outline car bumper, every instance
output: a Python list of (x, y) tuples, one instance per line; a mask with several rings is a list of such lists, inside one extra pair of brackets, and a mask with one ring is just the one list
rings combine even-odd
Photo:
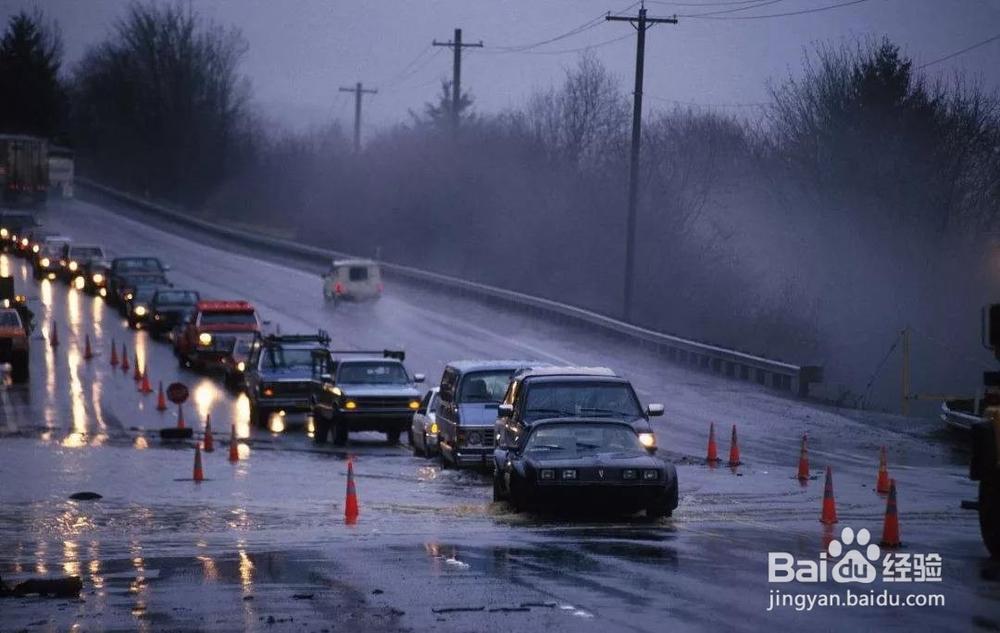
[[(290, 412), (306, 412), (311, 411), (311, 404), (308, 397), (283, 397), (263, 398), (258, 398), (257, 406), (273, 410), (284, 410)], [(238, 379), (242, 379), (242, 375), (238, 375)]]
[(350, 431), (393, 431), (397, 430), (404, 431), (411, 425), (413, 413), (410, 409), (401, 411), (370, 413), (353, 413), (345, 411), (341, 412), (340, 419), (346, 422)]
[(573, 505), (582, 508), (605, 508), (638, 509), (663, 499), (668, 493), (669, 487), (661, 483), (655, 484), (636, 484), (583, 482), (578, 484), (560, 482), (551, 484), (536, 482), (527, 491), (532, 500), (542, 500)]

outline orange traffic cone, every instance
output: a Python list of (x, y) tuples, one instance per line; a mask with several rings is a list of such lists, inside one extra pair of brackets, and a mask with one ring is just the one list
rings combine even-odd
[(826, 476), (823, 499), (822, 514), (820, 519), (821, 523), (830, 525), (838, 522), (833, 489), (832, 475), (832, 471), (831, 467), (827, 466), (826, 471)]
[(89, 334), (85, 334), (85, 343), (84, 360), (90, 361), (93, 357), (93, 356)]
[(142, 373), (137, 353), (136, 350), (134, 357), (134, 361), (133, 368), (134, 366), (133, 380), (139, 383), (142, 379)]
[(54, 319), (51, 324), (50, 345), (52, 347), (58, 347), (59, 343), (58, 332), (57, 328), (57, 324)]
[(204, 478), (202, 464), (201, 449), (200, 444), (196, 443), (196, 449), (193, 473), (193, 480), (196, 482), (201, 482)]
[(810, 477), (809, 470), (809, 466), (807, 448), (807, 435), (803, 434), (801, 441), (800, 458), (798, 468), (798, 473), (797, 478), (801, 481), (808, 481)]
[(112, 351), (110, 359), (110, 365), (113, 367), (117, 367), (119, 364), (119, 360), (117, 352), (117, 343), (112, 339)]
[(159, 391), (158, 395), (157, 400), (156, 410), (161, 412), (167, 410), (167, 406), (162, 381), (159, 381)]
[(890, 478), (889, 487), (889, 494), (885, 513), (882, 539), (880, 543), (882, 547), (896, 548), (901, 546), (899, 531), (895, 480)]
[(231, 435), (228, 459), (231, 463), (235, 463), (239, 461), (239, 456), (235, 423), (233, 423), (231, 427)]
[(142, 372), (141, 385), (139, 391), (144, 394), (148, 394), (152, 392), (152, 390), (148, 376), (148, 368)]
[(731, 445), (728, 465), (731, 467), (739, 466), (741, 464), (740, 457), (740, 453), (737, 440), (737, 435), (736, 426), (735, 423), (732, 427), (731, 440)]
[(127, 356), (127, 349), (125, 343), (122, 343), (121, 364), (120, 366), (123, 373), (127, 373), (130, 367), (129, 362)]
[(178, 411), (176, 428), (181, 429), (185, 429), (185, 421), (183, 413), (183, 409), (181, 404), (178, 404)]
[(707, 452), (706, 462), (710, 465), (716, 464), (721, 461), (718, 457), (715, 437), (714, 422), (710, 422), (710, 431)]
[(879, 493), (890, 493), (890, 481), (887, 470), (887, 450), (884, 444), (881, 448), (880, 457), (880, 462), (877, 480), (876, 491)]
[(213, 452), (214, 450), (214, 442), (211, 429), (211, 421), (210, 414), (206, 414), (206, 419), (204, 437), (204, 449), (206, 453)]
[(353, 459), (348, 459), (347, 486), (345, 509), (345, 522), (350, 525), (356, 524), (359, 513), (358, 503), (354, 479), (353, 466)]

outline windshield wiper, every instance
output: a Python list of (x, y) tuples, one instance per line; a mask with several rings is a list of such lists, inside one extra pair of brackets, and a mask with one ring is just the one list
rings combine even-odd
[(564, 416), (576, 416), (575, 412), (558, 409), (540, 408), (532, 408), (525, 411), (526, 416), (537, 413), (544, 414), (552, 414)]
[(591, 408), (581, 407), (580, 410), (582, 412), (591, 412), (607, 414), (612, 414), (617, 415), (623, 417), (630, 417), (635, 415), (631, 413), (608, 409), (600, 408)]
[(582, 447), (592, 449), (596, 449), (602, 446), (599, 444), (590, 443), (577, 441), (576, 443), (577, 447)]
[(538, 444), (533, 446), (528, 450), (536, 450), (540, 449), (551, 450), (565, 450), (565, 448), (561, 446), (552, 444)]

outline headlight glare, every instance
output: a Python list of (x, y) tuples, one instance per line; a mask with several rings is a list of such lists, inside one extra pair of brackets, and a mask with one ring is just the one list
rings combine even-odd
[(656, 441), (655, 434), (651, 432), (644, 432), (639, 434), (640, 443), (647, 448), (656, 448)]
[(204, 333), (199, 334), (198, 340), (201, 345), (206, 346), (211, 345), (213, 338), (211, 334), (207, 332), (202, 332)]
[(104, 279), (104, 278), (103, 274), (99, 273), (95, 273), (92, 277), (92, 281), (96, 284), (98, 284), (103, 283)]
[(357, 408), (357, 404), (356, 402), (352, 400), (348, 400), (345, 404), (345, 408), (349, 410), (352, 410)]
[(44, 257), (39, 262), (42, 267), (46, 267), (50, 266), (51, 262), (50, 258)]
[(140, 317), (145, 316), (148, 312), (146, 307), (142, 305), (139, 305), (134, 308), (134, 314)]
[(75, 271), (78, 269), (79, 265), (76, 261), (73, 261), (69, 262), (68, 266), (71, 271)]
[(415, 400), (411, 400), (408, 405), (410, 410), (417, 410), (419, 407), (419, 401)]
[(246, 368), (246, 365), (244, 361), (239, 361), (237, 364), (237, 370), (241, 372), (244, 372)]

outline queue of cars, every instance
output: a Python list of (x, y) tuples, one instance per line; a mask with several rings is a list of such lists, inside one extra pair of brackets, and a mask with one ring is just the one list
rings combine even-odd
[[(285, 335), (263, 332), (266, 323), (248, 301), (209, 301), (196, 291), (172, 287), (166, 276), (167, 268), (155, 257), (112, 257), (100, 246), (74, 244), (68, 237), (33, 231), (22, 236), (8, 232), (0, 242), (31, 259), (36, 278), (62, 279), (80, 289), (104, 297), (135, 328), (147, 328), (154, 338), (170, 338), (179, 364), (199, 370), (220, 370), (228, 388), (247, 393), (252, 426), (270, 428), (273, 419), (302, 415), (312, 418), (314, 442), (344, 446), (353, 432), (381, 432), (394, 445), (405, 432), (414, 455), (438, 458), (442, 469), (476, 467), (492, 473), (494, 501), (507, 500), (515, 509), (550, 500), (599, 501), (628, 512), (644, 510), (649, 517), (669, 516), (678, 505), (676, 468), (656, 457), (657, 443), (649, 418), (664, 414), (662, 404), (643, 406), (627, 379), (604, 367), (558, 367), (536, 360), (465, 360), (448, 363), (439, 382), (422, 393), (417, 387), (426, 377), (407, 369), (403, 350), (332, 350), (327, 332)], [(324, 296), (332, 301), (354, 296), (378, 296), (382, 290), (380, 278), (364, 260), (336, 262), (324, 278)], [(27, 356), (27, 337), (6, 333), (25, 330), (17, 313), (0, 308), (0, 362), (15, 358), (15, 380), (28, 372), (16, 359)]]

